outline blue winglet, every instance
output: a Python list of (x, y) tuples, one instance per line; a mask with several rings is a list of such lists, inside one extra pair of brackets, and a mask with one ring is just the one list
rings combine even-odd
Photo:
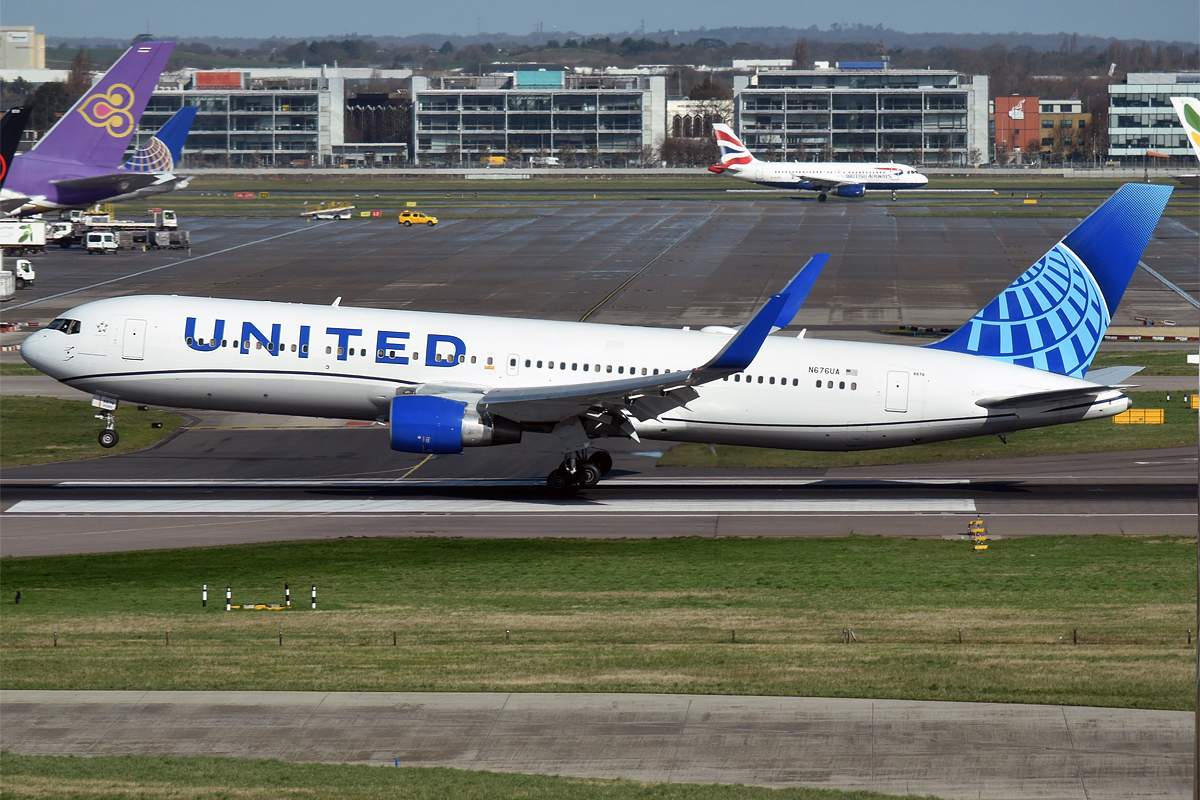
[(738, 332), (708, 364), (700, 368), (701, 373), (715, 371), (729, 374), (742, 371), (754, 360), (782, 310), (788, 303), (790, 298), (789, 294), (776, 294), (771, 297), (750, 321), (741, 327)]
[(813, 287), (823, 268), (830, 257), (830, 253), (820, 253), (812, 256), (781, 292), (790, 296), (788, 303), (784, 306), (774, 324), (775, 329), (783, 328), (792, 322)]
[(1083, 379), (1171, 194), (1171, 187), (1127, 183), (968, 322), (945, 339), (928, 346), (933, 349), (964, 353)]

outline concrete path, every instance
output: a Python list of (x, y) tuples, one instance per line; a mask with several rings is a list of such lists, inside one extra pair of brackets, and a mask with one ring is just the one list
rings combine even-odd
[(944, 798), (1077, 799), (1184, 798), (1191, 794), (1193, 732), (1191, 713), (1102, 708), (815, 698), (629, 694), (229, 692), (89, 692), (7, 691), (0, 693), (0, 747), (17, 753), (66, 755), (141, 754), (227, 756), (327, 762), (423, 766), (666, 782), (741, 783), (776, 787), (803, 786), (937, 795)]

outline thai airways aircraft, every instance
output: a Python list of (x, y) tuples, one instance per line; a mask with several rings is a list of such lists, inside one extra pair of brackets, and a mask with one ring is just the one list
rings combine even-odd
[(114, 65), (28, 152), (18, 155), (12, 162), (0, 203), (8, 213), (27, 215), (55, 209), (80, 207), (130, 196), (141, 190), (158, 186), (162, 192), (179, 186), (178, 178), (169, 173), (129, 169), (121, 166), (128, 143), (174, 47), (174, 42), (146, 42), (132, 46)]
[(728, 125), (718, 123), (713, 125), (714, 135), (721, 154), (721, 164), (709, 166), (710, 171), (773, 188), (816, 191), (820, 202), (826, 201), (828, 192), (840, 197), (863, 197), (867, 189), (897, 190), (918, 188), (927, 184), (928, 178), (911, 166), (891, 163), (790, 162), (778, 163), (760, 161), (747, 149)]
[[(1170, 99), (1178, 115), (1187, 139), (1199, 160), (1200, 158), (1200, 100), (1188, 97), (1172, 97)], [(1200, 188), (1200, 174), (1185, 174), (1173, 176), (1184, 185), (1191, 188)]]
[(829, 256), (815, 255), (779, 294), (772, 295), (740, 329), (680, 330), (391, 310), (173, 296), (132, 296), (99, 300), (76, 307), (24, 341), (21, 354), (30, 365), (72, 387), (92, 393), (105, 425), (99, 443), (114, 446), (113, 412), (119, 402), (378, 421), (390, 425), (392, 449), (409, 453), (452, 454), (469, 447), (518, 443), (524, 431), (551, 432), (561, 440), (565, 459), (546, 481), (559, 492), (595, 485), (613, 462), (594, 446), (599, 438), (615, 437), (832, 451), (885, 448), (1013, 431), (1112, 416), (1131, 406), (1120, 386), (1138, 367), (1088, 368), (1170, 195), (1170, 187), (1129, 183), (1116, 193), (955, 333), (927, 347), (821, 340), (770, 334), (791, 323)]

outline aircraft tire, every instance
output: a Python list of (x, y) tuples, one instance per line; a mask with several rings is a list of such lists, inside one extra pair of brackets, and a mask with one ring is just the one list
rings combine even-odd
[(613, 461), (611, 456), (607, 451), (597, 450), (590, 455), (587, 460), (589, 464), (593, 464), (600, 470), (601, 476), (607, 475), (610, 471), (613, 465)]
[(818, 202), (826, 202), (827, 200), (827, 196), (825, 193), (821, 193), (818, 197)]
[(556, 493), (565, 494), (573, 490), (573, 483), (570, 475), (565, 469), (559, 468), (551, 472), (547, 478), (547, 487), (552, 491)]
[(600, 468), (596, 465), (586, 461), (577, 471), (577, 479), (581, 488), (586, 489), (592, 488), (598, 484), (602, 476)]
[(119, 436), (116, 430), (112, 429), (107, 429), (100, 432), (98, 440), (101, 446), (107, 448), (113, 448), (119, 441)]

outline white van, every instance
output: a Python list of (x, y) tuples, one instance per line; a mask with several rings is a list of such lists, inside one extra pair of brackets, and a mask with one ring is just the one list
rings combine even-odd
[(110, 231), (94, 231), (86, 233), (85, 243), (86, 249), (89, 254), (96, 253), (117, 253), (118, 245), (115, 234)]

